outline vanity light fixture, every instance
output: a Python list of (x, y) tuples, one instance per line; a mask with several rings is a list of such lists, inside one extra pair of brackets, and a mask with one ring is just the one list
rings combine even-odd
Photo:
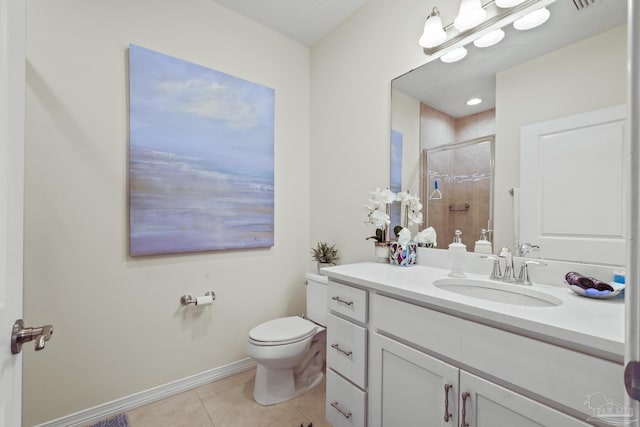
[(419, 44), (424, 48), (431, 48), (439, 45), (445, 41), (447, 37), (446, 33), (443, 28), (442, 22), (439, 11), (435, 6), (431, 12), (427, 17), (424, 26), (423, 33), (419, 40)]
[(460, 31), (465, 31), (478, 25), (486, 19), (487, 13), (482, 6), (481, 0), (461, 0), (459, 12), (454, 21), (454, 26)]
[(522, 31), (532, 29), (537, 27), (541, 25), (547, 21), (550, 16), (550, 12), (545, 6), (513, 22), (513, 26), (516, 30), (520, 30)]
[(501, 29), (497, 29), (473, 41), (473, 43), (476, 47), (481, 48), (489, 47), (494, 45), (502, 41), (505, 36), (505, 32)]
[(480, 104), (482, 101), (482, 100), (483, 99), (475, 97), (477, 98), (472, 98), (467, 101), (466, 104), (466, 105), (473, 106)]
[[(499, 32), (494, 33), (488, 29), (496, 30), (514, 21), (520, 21), (515, 28), (523, 29), (531, 25), (527, 23), (538, 15), (541, 20), (539, 25), (548, 19), (549, 12), (545, 7), (557, 0), (489, 0), (484, 4), (479, 0), (461, 0), (459, 14), (454, 21), (444, 27), (438, 10), (434, 8), (425, 21), (424, 31), (420, 38), (419, 43), (423, 48), (425, 54), (430, 56), (455, 46), (464, 45), (481, 38), (475, 45), (479, 47), (487, 47), (502, 40)], [(535, 11), (533, 16), (528, 16), (531, 10)]]
[(463, 47), (459, 47), (444, 55), (440, 57), (441, 61), (447, 63), (451, 63), (456, 62), (463, 59), (467, 54), (467, 49)]

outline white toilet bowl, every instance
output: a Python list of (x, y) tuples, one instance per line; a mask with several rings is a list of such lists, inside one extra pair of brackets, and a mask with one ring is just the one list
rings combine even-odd
[(247, 354), (256, 361), (257, 367), (254, 391), (253, 395), (256, 402), (262, 405), (269, 405), (279, 403), (293, 398), (306, 392), (318, 385), (324, 376), (322, 371), (325, 358), (326, 336), (324, 328), (308, 320), (295, 316), (272, 320), (257, 326), (250, 331), (247, 346)]

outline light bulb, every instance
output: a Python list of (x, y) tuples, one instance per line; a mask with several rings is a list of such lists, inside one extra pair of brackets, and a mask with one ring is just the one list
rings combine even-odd
[(544, 7), (532, 12), (517, 20), (513, 23), (513, 27), (517, 30), (527, 30), (535, 28), (547, 21), (550, 16), (549, 10)]
[(455, 49), (440, 57), (441, 61), (447, 63), (451, 63), (456, 62), (464, 58), (467, 54), (467, 50), (463, 47), (458, 47), (460, 48)]
[(443, 28), (441, 19), (438, 11), (435, 7), (432, 12), (425, 21), (423, 33), (419, 40), (420, 45), (425, 48), (431, 48), (439, 45), (445, 41), (447, 36)]
[(482, 99), (480, 98), (470, 98), (466, 103), (466, 105), (472, 106), (480, 104), (482, 101)]
[(505, 32), (501, 29), (497, 29), (477, 39), (473, 42), (476, 47), (481, 48), (492, 46), (498, 43), (505, 37)]
[(460, 6), (458, 15), (454, 21), (454, 26), (461, 32), (474, 27), (483, 22), (486, 17), (487, 13), (482, 7), (481, 0), (462, 0)]

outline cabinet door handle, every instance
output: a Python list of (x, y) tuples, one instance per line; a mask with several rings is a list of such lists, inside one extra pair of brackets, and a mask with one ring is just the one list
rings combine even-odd
[(446, 384), (444, 385), (445, 393), (445, 403), (444, 422), (448, 422), (452, 415), (449, 411), (449, 391), (453, 386), (450, 384)]
[(331, 347), (338, 351), (342, 353), (346, 356), (351, 356), (352, 354), (352, 352), (350, 351), (346, 351), (340, 348), (339, 345), (340, 344), (332, 344)]
[(336, 401), (330, 403), (330, 405), (335, 409), (342, 415), (347, 419), (351, 418), (352, 414), (351, 412), (343, 410), (339, 407), (339, 403)]
[(466, 392), (465, 391), (462, 395), (462, 418), (460, 427), (469, 427), (469, 423), (466, 422), (466, 404), (467, 400), (470, 396), (470, 393)]
[(333, 300), (346, 305), (348, 306), (352, 306), (353, 305), (353, 301), (347, 301), (343, 300), (338, 296), (333, 296), (332, 299)]

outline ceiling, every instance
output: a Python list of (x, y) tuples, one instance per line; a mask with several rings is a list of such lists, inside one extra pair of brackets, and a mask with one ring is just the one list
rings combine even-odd
[(216, 2), (285, 36), (307, 46), (311, 46), (335, 28), (368, 0), (215, 0)]

